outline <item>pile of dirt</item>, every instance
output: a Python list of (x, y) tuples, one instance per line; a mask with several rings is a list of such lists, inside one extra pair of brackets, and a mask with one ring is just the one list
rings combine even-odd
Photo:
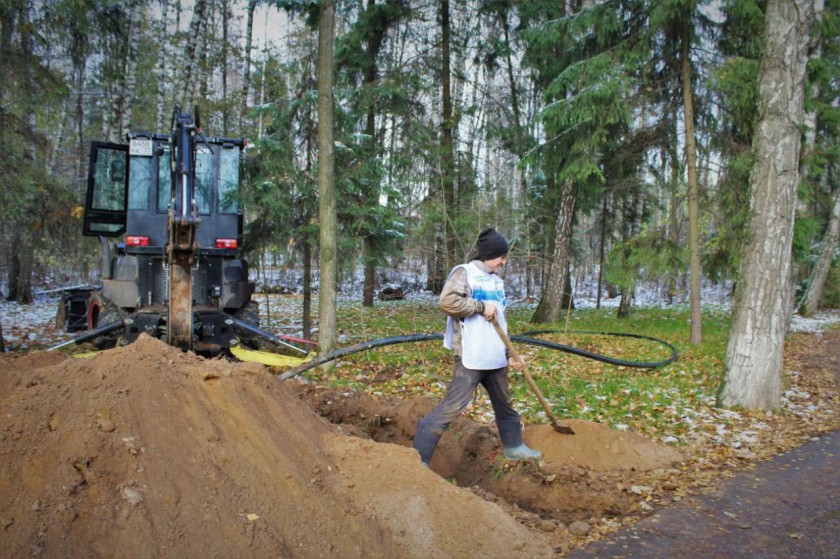
[(669, 467), (682, 459), (681, 454), (671, 447), (655, 443), (639, 435), (615, 430), (601, 424), (582, 420), (566, 420), (562, 424), (572, 427), (576, 436), (558, 436), (555, 430), (549, 425), (534, 425), (527, 428), (524, 433), (525, 442), (535, 448), (539, 448), (547, 462), (567, 464), (589, 468), (600, 471), (631, 470), (636, 471), (647, 471)]
[(0, 521), (5, 555), (12, 557), (467, 557), (550, 557), (554, 553), (547, 536), (520, 523), (486, 495), (450, 484), (435, 473), (422, 467), (413, 449), (347, 436), (299, 401), (289, 385), (277, 381), (260, 366), (205, 359), (174, 349), (144, 335), (134, 345), (101, 353), (89, 359), (69, 359), (43, 354), (0, 358)]

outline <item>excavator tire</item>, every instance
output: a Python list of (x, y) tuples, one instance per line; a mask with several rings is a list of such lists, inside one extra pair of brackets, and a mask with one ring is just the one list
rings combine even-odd
[[(88, 325), (89, 329), (94, 329), (114, 322), (121, 321), (125, 318), (125, 314), (110, 301), (101, 296), (99, 292), (93, 292), (91, 296), (88, 307)], [(114, 348), (121, 332), (118, 331), (95, 338), (92, 342), (97, 348), (101, 350)]]

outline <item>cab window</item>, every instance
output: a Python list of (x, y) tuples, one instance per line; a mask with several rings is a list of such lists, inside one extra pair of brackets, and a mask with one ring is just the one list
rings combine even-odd
[(240, 149), (236, 146), (232, 147), (221, 147), (220, 152), (219, 189), (219, 213), (236, 213), (238, 209), (238, 199), (237, 199), (239, 179), (239, 167)]
[(91, 208), (95, 210), (125, 210), (125, 176), (126, 170), (125, 153), (103, 149), (99, 153), (93, 172), (95, 177), (95, 186)]
[(170, 150), (168, 145), (162, 145), (163, 149), (163, 153), (158, 157), (158, 178), (157, 201), (157, 211), (164, 213), (168, 211), (171, 195), (171, 179), (170, 156)]
[(129, 201), (128, 208), (131, 210), (148, 210), (149, 206), (150, 187), (153, 183), (153, 157), (135, 156), (130, 159), (129, 192)]
[(197, 209), (200, 214), (209, 214), (212, 200), (213, 170), (213, 154), (209, 147), (205, 145), (199, 145), (196, 151), (195, 174), (195, 191), (194, 193)]

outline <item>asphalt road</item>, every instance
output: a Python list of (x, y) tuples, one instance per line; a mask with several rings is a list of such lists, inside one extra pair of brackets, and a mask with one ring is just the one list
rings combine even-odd
[(569, 559), (797, 559), (840, 559), (840, 430), (758, 465), (753, 471), (741, 473), (721, 484), (714, 494), (690, 498), (653, 514), (648, 518), (606, 540), (602, 540), (567, 554)]

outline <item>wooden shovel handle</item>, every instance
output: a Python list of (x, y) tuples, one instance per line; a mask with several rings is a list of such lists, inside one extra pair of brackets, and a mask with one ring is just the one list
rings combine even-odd
[(524, 377), (535, 394), (553, 425), (560, 426), (559, 421), (552, 411), (549, 405), (530, 374), (524, 361), (512, 344), (509, 338), (500, 325), (494, 315), (491, 321), (497, 333), (511, 356), (523, 365), (522, 372)]

